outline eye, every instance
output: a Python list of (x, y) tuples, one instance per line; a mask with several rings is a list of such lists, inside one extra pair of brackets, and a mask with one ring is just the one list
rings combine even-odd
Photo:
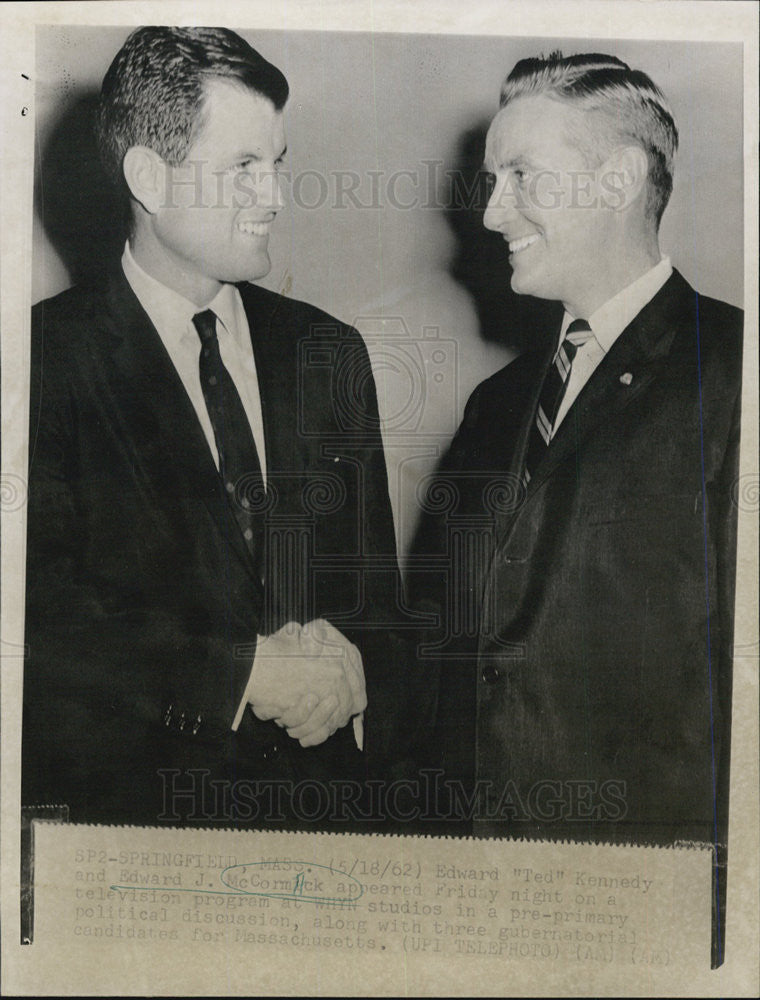
[(232, 165), (227, 172), (234, 173), (243, 172), (249, 170), (254, 163), (253, 158), (247, 158), (232, 164)]

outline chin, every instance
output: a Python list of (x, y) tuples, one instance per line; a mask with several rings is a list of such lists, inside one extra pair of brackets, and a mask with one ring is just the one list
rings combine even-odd
[(249, 260), (244, 262), (238, 262), (237, 266), (228, 268), (227, 273), (229, 276), (221, 280), (234, 284), (242, 281), (252, 282), (265, 277), (271, 270), (271, 261), (267, 254), (265, 257), (260, 256), (254, 261)]
[(541, 299), (556, 300), (560, 298), (558, 292), (550, 286), (550, 283), (542, 281), (528, 275), (521, 275), (513, 271), (511, 282), (511, 288), (516, 294), (523, 295), (527, 295)]
[(530, 281), (523, 275), (521, 275), (513, 270), (511, 281), (511, 287), (514, 292), (521, 295), (536, 295)]

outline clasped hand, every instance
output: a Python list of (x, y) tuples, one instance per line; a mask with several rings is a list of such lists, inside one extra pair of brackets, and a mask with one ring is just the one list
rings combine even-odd
[(357, 647), (325, 619), (317, 619), (304, 626), (292, 621), (270, 636), (259, 637), (248, 695), (253, 712), (261, 720), (273, 720), (305, 747), (317, 745), (347, 724), (351, 717), (365, 711), (367, 701), (361, 655)]

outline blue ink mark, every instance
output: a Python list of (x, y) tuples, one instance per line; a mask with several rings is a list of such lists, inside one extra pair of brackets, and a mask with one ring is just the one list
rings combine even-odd
[[(338, 906), (353, 906), (363, 894), (364, 886), (350, 874), (331, 867), (309, 862), (285, 860), (271, 860), (226, 866), (220, 873), (219, 880), (227, 889), (173, 888), (170, 891), (206, 895), (252, 896)], [(155, 891), (155, 887), (124, 885), (109, 885), (112, 891)]]

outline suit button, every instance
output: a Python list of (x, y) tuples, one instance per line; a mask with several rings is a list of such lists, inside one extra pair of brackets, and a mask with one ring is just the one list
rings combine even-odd
[(275, 742), (265, 747), (262, 753), (263, 759), (267, 761), (275, 760), (280, 754), (280, 748)]
[(500, 673), (499, 669), (493, 665), (489, 665), (484, 667), (481, 673), (481, 677), (484, 683), (491, 685), (495, 683), (499, 679)]

